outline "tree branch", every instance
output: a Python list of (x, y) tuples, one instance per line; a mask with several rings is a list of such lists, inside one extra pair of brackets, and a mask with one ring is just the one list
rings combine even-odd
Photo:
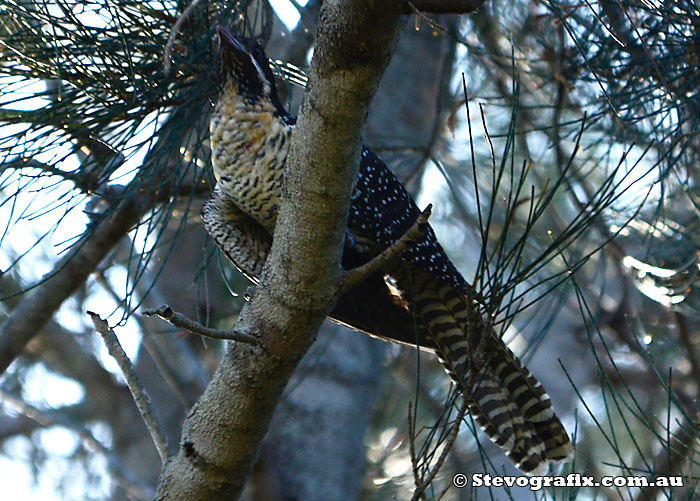
[[(424, 494), (435, 478), (445, 462), (449, 453), (454, 445), (459, 431), (462, 420), (465, 418), (470, 403), (469, 399), (463, 399), (454, 422), (450, 430), (446, 439), (445, 444), (438, 458), (426, 477), (421, 482), (421, 477), (418, 471), (417, 462), (413, 444), (414, 436), (410, 435), (411, 447), (411, 461), (412, 459), (415, 489), (411, 501), (415, 501), (425, 498)], [(410, 421), (410, 411), (411, 407), (409, 404), (409, 434), (412, 429)]]
[(52, 317), (63, 301), (73, 294), (94, 270), (120, 239), (138, 222), (143, 210), (137, 200), (133, 199), (126, 203), (114, 214), (97, 224), (96, 228), (86, 230), (82, 241), (76, 244), (75, 249), (58, 262), (47, 276), (42, 279), (42, 283), (26, 294), (0, 328), (0, 375), (4, 372), (10, 364), (21, 352), (30, 339), (40, 331)]
[(157, 316), (168, 322), (175, 327), (183, 328), (195, 334), (214, 339), (235, 341), (252, 344), (258, 344), (259, 342), (255, 336), (234, 330), (222, 330), (214, 329), (204, 326), (180, 313), (175, 311), (169, 305), (163, 305), (157, 308), (145, 309), (142, 313), (147, 316)]
[(116, 335), (107, 322), (94, 312), (89, 311), (86, 313), (90, 316), (96, 330), (101, 336), (110, 354), (118, 364), (130, 391), (155, 445), (163, 463), (167, 460), (169, 453), (169, 447), (168, 440), (163, 427), (158, 418), (154, 407), (145, 389), (141, 383), (128, 357), (122, 348)]
[(406, 14), (413, 13), (413, 7), (422, 12), (437, 14), (463, 14), (475, 12), (486, 0), (413, 0), (404, 4), (403, 11)]
[[(142, 345), (146, 350), (150, 356), (158, 371), (171, 389), (176, 393), (181, 403), (185, 409), (191, 408), (195, 400), (189, 396), (184, 384), (174, 366), (177, 362), (168, 359), (157, 344), (155, 343), (147, 324), (143, 318), (136, 317), (136, 321), (143, 334), (142, 339)], [(103, 271), (100, 271), (97, 275), (97, 281), (116, 303), (122, 305), (126, 310), (126, 304), (122, 297), (116, 292), (107, 279)]]
[(172, 68), (172, 55), (177, 36), (184, 23), (199, 4), (200, 0), (193, 0), (186, 8), (178, 18), (171, 31), (164, 51), (163, 72), (165, 76), (169, 76)]
[(395, 242), (366, 264), (347, 271), (345, 278), (342, 283), (341, 292), (342, 293), (354, 288), (365, 280), (370, 276), (388, 264), (400, 258), (401, 254), (405, 251), (410, 243), (417, 238), (424, 232), (432, 209), (432, 204), (429, 204), (421, 213), (408, 231)]
[(394, 2), (381, 1), (370, 4), (359, 0), (325, 1), (320, 13), (316, 48), (307, 87), (286, 165), (285, 183), (271, 251), (252, 300), (243, 307), (234, 329), (255, 334), (262, 341), (259, 346), (237, 343), (230, 345), (208, 388), (192, 410), (184, 425), (179, 453), (165, 465), (158, 487), (157, 499), (230, 500), (239, 496), (279, 398), (294, 369), (312, 342), (321, 323), (331, 309), (341, 271), (340, 262), (351, 195), (357, 176), (361, 147), (360, 131), (366, 118), (368, 106), (395, 46), (403, 21)]

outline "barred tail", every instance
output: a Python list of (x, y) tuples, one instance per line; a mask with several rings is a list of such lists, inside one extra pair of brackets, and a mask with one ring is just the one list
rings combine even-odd
[(549, 461), (570, 461), (573, 449), (566, 431), (552, 409), (550, 399), (541, 385), (500, 340), (494, 339), (499, 344), (491, 355), (487, 355), (486, 365), (476, 373), (470, 408), (476, 420), (490, 439), (503, 448), (509, 457), (521, 471), (535, 475), (543, 475), (547, 470)]
[(497, 336), (493, 330), (487, 328), (461, 291), (426, 277), (426, 282), (414, 285), (419, 292), (411, 301), (437, 345), (436, 352), (443, 366), (464, 394), (471, 390), (469, 410), (487, 436), (503, 450), (516, 467), (527, 474), (540, 475), (547, 471), (549, 461), (569, 461), (574, 451), (566, 431), (552, 409), (550, 399), (541, 385)]

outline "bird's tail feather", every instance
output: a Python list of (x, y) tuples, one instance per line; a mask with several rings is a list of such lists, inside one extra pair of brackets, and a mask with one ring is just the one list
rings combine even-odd
[(463, 293), (451, 285), (433, 284), (419, 284), (412, 301), (435, 341), (438, 358), (464, 396), (470, 391), (470, 411), (489, 438), (503, 449), (516, 466), (525, 473), (539, 475), (547, 471), (549, 461), (565, 461), (570, 459), (573, 449), (565, 429), (551, 408), (551, 402), (543, 387), (519, 361), (492, 329), (487, 327)]

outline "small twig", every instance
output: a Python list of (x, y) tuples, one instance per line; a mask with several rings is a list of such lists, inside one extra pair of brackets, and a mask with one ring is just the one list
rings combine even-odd
[(304, 7), (300, 3), (295, 0), (288, 0), (301, 16), (302, 12), (303, 14)]
[(418, 470), (418, 463), (415, 451), (415, 437), (413, 433), (412, 403), (409, 401), (408, 408), (408, 422), (409, 444), (410, 457), (412, 466), (412, 470), (414, 479), (414, 483), (417, 487), (420, 483), (420, 478)]
[(412, 241), (419, 237), (424, 232), (432, 210), (432, 204), (429, 204), (424, 211), (423, 210), (409, 230), (396, 241), (375, 257), (365, 264), (347, 271), (341, 289), (341, 293), (352, 289), (389, 263), (398, 259)]
[[(414, 5), (411, 1), (406, 1), (411, 11), (415, 14), (417, 19), (422, 19), (430, 26), (434, 29), (440, 31), (446, 32), (447, 30), (436, 22), (429, 18)], [(417, 21), (416, 23), (416, 31), (419, 27)]]
[(163, 463), (169, 458), (169, 444), (163, 427), (158, 419), (155, 409), (144, 387), (140, 382), (131, 362), (122, 348), (115, 333), (109, 326), (107, 322), (94, 312), (86, 311), (91, 318), (97, 332), (101, 335), (110, 355), (116, 360), (125, 379), (128, 387), (150, 434)]
[(184, 315), (175, 311), (167, 305), (163, 305), (157, 308), (145, 309), (142, 313), (147, 316), (158, 316), (176, 327), (183, 328), (195, 334), (214, 339), (237, 341), (254, 345), (259, 343), (258, 338), (252, 335), (233, 330), (219, 330), (206, 327), (195, 321), (188, 318)]
[(417, 485), (413, 495), (410, 501), (415, 501), (423, 496), (425, 491), (432, 482), (439, 471), (442, 467), (446, 459), (456, 440), (460, 427), (460, 425), (466, 414), (470, 400), (463, 396), (463, 401), (457, 414), (455, 422), (445, 442), (445, 445), (437, 461), (423, 482)]
[(131, 499), (139, 499), (148, 500), (153, 498), (152, 487), (137, 478), (114, 453), (97, 440), (91, 432), (80, 424), (70, 419), (65, 415), (54, 410), (41, 410), (25, 402), (21, 399), (5, 391), (0, 390), (0, 404), (13, 408), (19, 413), (45, 427), (52, 426), (59, 426), (67, 429), (76, 434), (84, 447), (90, 451), (101, 454), (106, 458), (110, 469), (117, 484), (127, 492)]
[(427, 12), (435, 14), (457, 14), (474, 13), (485, 0), (413, 0), (413, 2), (407, 2), (410, 8), (419, 10), (423, 12)]
[[(466, 382), (463, 377), (458, 385), (458, 391), (462, 396), (463, 400), (456, 417), (454, 424), (445, 441), (443, 450), (434, 465), (420, 484), (416, 478), (418, 473), (414, 471), (414, 480), (416, 487), (411, 501), (425, 498), (425, 491), (433, 481), (444, 464), (457, 438), (461, 423), (464, 419), (470, 403), (477, 372), (476, 367), (484, 367), (489, 362), (483, 360), (483, 352), (488, 334), (492, 329), (492, 325), (481, 324), (481, 332), (478, 343), (475, 349), (472, 345), (474, 323), (467, 318), (467, 330), (465, 334), (469, 346), (467, 351), (476, 354), (476, 360), (471, 359), (466, 373), (467, 375)], [(450, 486), (440, 493), (438, 499), (443, 498)], [(472, 303), (471, 295), (470, 293), (468, 303)], [(439, 351), (440, 346), (436, 342)], [(416, 459), (412, 457), (412, 463)], [(453, 366), (455, 373), (457, 372)]]
[[(146, 323), (142, 317), (137, 316), (135, 319), (143, 333), (142, 344), (145, 348), (153, 361), (156, 367), (166, 382), (176, 394), (185, 408), (191, 408), (194, 403), (185, 389), (185, 385), (178, 376), (177, 371), (170, 365), (161, 351), (154, 341)], [(108, 281), (102, 270), (96, 274), (97, 281), (116, 303), (121, 305), (126, 311), (127, 309), (127, 303), (114, 289)], [(130, 316), (134, 311), (128, 311)]]
[(182, 25), (201, 1), (202, 0), (193, 0), (191, 4), (184, 10), (173, 26), (166, 45), (164, 53), (164, 61), (163, 70), (166, 77), (170, 74), (172, 67), (171, 59), (176, 37), (179, 32)]

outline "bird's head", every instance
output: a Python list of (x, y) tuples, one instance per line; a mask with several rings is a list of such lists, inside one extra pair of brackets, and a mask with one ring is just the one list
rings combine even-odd
[(260, 44), (255, 40), (232, 34), (226, 27), (219, 25), (217, 31), (220, 43), (220, 83), (222, 91), (229, 91), (229, 86), (251, 105), (256, 105), (262, 100), (270, 100), (279, 111), (284, 112), (278, 97), (274, 77), (270, 68), (268, 60)]

